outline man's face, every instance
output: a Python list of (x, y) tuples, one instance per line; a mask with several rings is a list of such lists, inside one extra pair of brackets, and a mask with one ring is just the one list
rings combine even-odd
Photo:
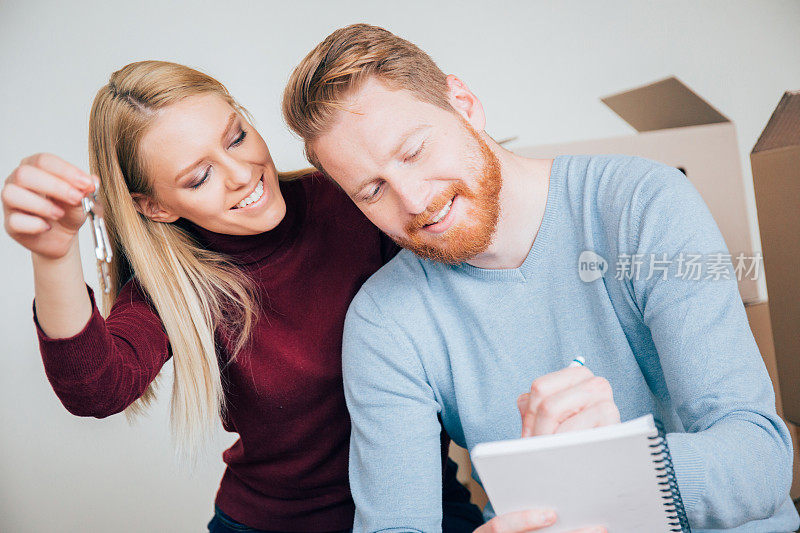
[(462, 115), (419, 100), (409, 91), (393, 90), (372, 78), (347, 99), (345, 109), (338, 112), (332, 128), (313, 142), (311, 147), (323, 168), (350, 196), (370, 220), (400, 245), (427, 259), (449, 263), (463, 262), (485, 251), (491, 242), (499, 214), (499, 193), (502, 181), (499, 161), (483, 139)]

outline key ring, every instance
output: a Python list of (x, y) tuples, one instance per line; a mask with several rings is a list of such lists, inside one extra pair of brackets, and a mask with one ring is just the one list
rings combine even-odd
[(88, 196), (82, 199), (82, 204), (85, 212), (91, 220), (92, 226), (92, 234), (94, 242), (98, 273), (103, 291), (105, 294), (109, 293), (111, 286), (109, 267), (113, 254), (103, 218), (103, 209), (102, 205), (98, 200), (96, 190)]

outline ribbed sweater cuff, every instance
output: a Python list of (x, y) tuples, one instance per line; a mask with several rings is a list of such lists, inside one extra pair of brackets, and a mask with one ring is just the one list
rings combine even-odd
[(73, 336), (66, 338), (50, 338), (42, 329), (37, 318), (35, 300), (33, 304), (33, 318), (39, 342), (40, 350), (46, 373), (52, 384), (61, 383), (82, 382), (96, 374), (103, 366), (102, 362), (99, 357), (89, 355), (103, 353), (102, 347), (107, 333), (104, 327), (105, 323), (97, 307), (92, 289), (87, 284), (87, 289), (92, 308), (92, 313), (87, 323), (81, 331)]
[(703, 459), (691, 442), (693, 435), (686, 433), (671, 433), (666, 436), (681, 496), (687, 515), (691, 515), (695, 508), (700, 502), (702, 496), (706, 489), (706, 474)]

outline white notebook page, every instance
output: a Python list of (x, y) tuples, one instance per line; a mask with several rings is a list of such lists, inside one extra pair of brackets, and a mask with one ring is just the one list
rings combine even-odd
[(577, 528), (598, 525), (605, 526), (610, 533), (637, 532), (667, 532), (672, 530), (660, 485), (652, 452), (659, 450), (649, 446), (658, 442), (647, 438), (657, 434), (651, 414), (628, 422), (600, 428), (546, 436), (478, 444), (472, 450), (471, 457), (494, 509), (498, 514), (533, 508), (553, 508), (560, 517), (555, 525), (546, 529), (547, 533), (567, 532)]

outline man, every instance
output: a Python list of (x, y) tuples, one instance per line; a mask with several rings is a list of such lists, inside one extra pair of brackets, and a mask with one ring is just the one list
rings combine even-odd
[[(350, 478), (357, 507), (355, 530), (439, 531), (440, 515), (439, 419), (455, 442), (470, 449), (480, 442), (595, 427), (651, 413), (664, 423), (686, 512), (694, 530), (790, 531), (800, 523), (789, 496), (792, 448), (787, 429), (775, 412), (772, 387), (747, 322), (735, 279), (720, 275), (691, 280), (682, 275), (688, 253), (708, 257), (726, 253), (724, 241), (700, 197), (680, 171), (640, 158), (617, 156), (564, 156), (551, 161), (522, 158), (502, 148), (484, 132), (485, 114), (479, 99), (456, 76), (445, 76), (422, 50), (380, 28), (355, 24), (334, 32), (312, 51), (294, 71), (284, 96), (284, 114), (290, 126), (303, 137), (309, 161), (332, 177), (375, 224), (406, 249), (364, 284), (348, 312), (344, 345), (345, 391), (352, 419)], [(564, 368), (575, 356), (584, 356), (589, 368)], [(579, 259), (601, 270), (579, 272)], [(548, 525), (538, 514), (528, 530)], [(497, 517), (492, 532), (511, 526)]]

